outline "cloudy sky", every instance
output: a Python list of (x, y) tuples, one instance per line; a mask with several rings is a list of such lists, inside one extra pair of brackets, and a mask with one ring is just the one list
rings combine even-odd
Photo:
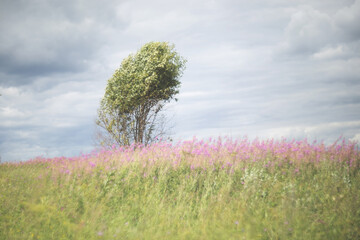
[(205, 138), (212, 136), (257, 137), (262, 139), (283, 137), (301, 139), (306, 138), (331, 143), (341, 136), (349, 139), (360, 141), (360, 7), (360, 0), (268, 0), (247, 1), (243, 0), (119, 0), (98, 1), (94, 0), (0, 0), (0, 124), (0, 153), (3, 162), (25, 160), (38, 156), (70, 156), (93, 150), (96, 112), (107, 82), (123, 59), (149, 41), (166, 41), (175, 44), (177, 52), (187, 59), (187, 68), (181, 80), (182, 86), (178, 97), (179, 101), (168, 106), (168, 113), (172, 116), (174, 139)]

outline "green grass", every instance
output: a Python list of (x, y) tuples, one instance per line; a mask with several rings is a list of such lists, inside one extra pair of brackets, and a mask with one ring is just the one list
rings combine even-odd
[[(219, 161), (206, 169), (203, 164), (193, 168), (189, 155), (185, 153), (181, 156), (181, 162), (175, 167), (169, 162), (159, 160), (152, 165), (143, 166), (139, 156), (133, 161), (118, 167), (106, 168), (106, 164), (114, 166), (114, 162), (119, 161), (121, 155), (116, 155), (111, 162), (93, 167), (90, 172), (86, 167), (71, 168), (70, 174), (59, 171), (59, 167), (50, 160), (29, 162), (20, 164), (0, 164), (0, 239), (360, 239), (360, 176), (358, 167), (350, 167), (345, 164), (335, 164), (329, 161), (277, 165), (272, 167), (263, 167), (269, 159), (250, 163), (243, 161), (224, 167)], [(71, 165), (70, 160), (66, 164)]]

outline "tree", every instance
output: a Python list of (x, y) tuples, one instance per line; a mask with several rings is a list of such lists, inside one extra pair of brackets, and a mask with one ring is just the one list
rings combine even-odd
[(101, 101), (98, 111), (97, 125), (103, 130), (99, 134), (100, 142), (102, 146), (119, 145), (128, 145), (132, 143), (139, 143), (147, 145), (164, 134), (164, 117), (161, 113), (165, 104), (171, 101), (175, 95), (179, 93), (180, 82), (179, 80), (185, 68), (186, 60), (175, 51), (174, 46), (166, 42), (151, 42), (146, 44), (135, 54), (131, 54), (123, 60), (119, 68), (108, 81), (104, 96)]

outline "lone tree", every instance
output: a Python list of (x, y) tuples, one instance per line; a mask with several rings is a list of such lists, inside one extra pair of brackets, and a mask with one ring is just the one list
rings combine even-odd
[(164, 119), (159, 118), (162, 116), (160, 113), (166, 103), (171, 101), (179, 91), (180, 83), (179, 79), (181, 76), (185, 67), (186, 60), (179, 55), (174, 49), (174, 46), (166, 42), (151, 42), (146, 44), (135, 54), (131, 54), (123, 60), (119, 68), (108, 81), (105, 94), (101, 101), (96, 123), (102, 130), (99, 134), (98, 139), (103, 146), (120, 145), (129, 145), (132, 143), (139, 143), (147, 145), (164, 134)]

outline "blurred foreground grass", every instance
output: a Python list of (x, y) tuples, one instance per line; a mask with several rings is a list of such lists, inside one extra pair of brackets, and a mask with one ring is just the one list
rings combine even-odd
[[(54, 163), (51, 159), (18, 164), (4, 163), (0, 165), (0, 239), (360, 239), (360, 188), (359, 159), (357, 154), (352, 167), (345, 163), (334, 164), (330, 159), (319, 162), (305, 162), (297, 164), (286, 162), (269, 167), (268, 163), (276, 161), (276, 156), (251, 162), (243, 161), (216, 160), (211, 165), (201, 164), (194, 166), (195, 159), (206, 159), (211, 157), (198, 156), (183, 151), (175, 168), (172, 162), (158, 160), (146, 166), (139, 155), (129, 162), (119, 167), (107, 167), (124, 158), (121, 154), (115, 155), (105, 164), (94, 164), (95, 158), (82, 159), (86, 164), (91, 166), (91, 172), (84, 167), (71, 168), (71, 171), (59, 171), (59, 166), (53, 167)], [(66, 164), (80, 160), (65, 159)]]

